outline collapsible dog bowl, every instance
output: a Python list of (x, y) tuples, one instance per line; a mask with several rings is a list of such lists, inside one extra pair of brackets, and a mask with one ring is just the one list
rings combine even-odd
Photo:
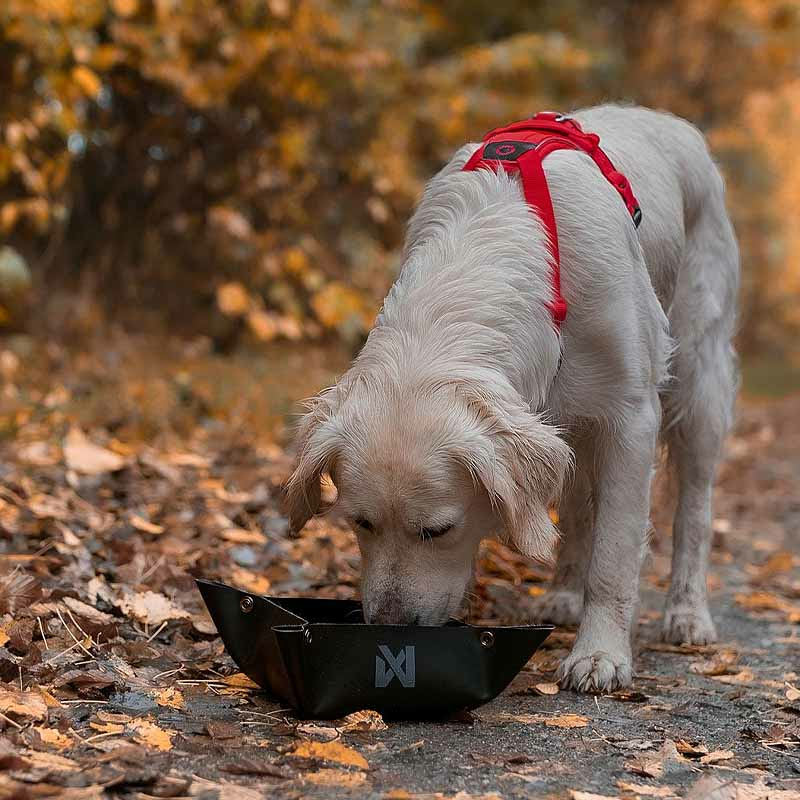
[(198, 579), (197, 584), (228, 653), (247, 676), (281, 700), (293, 706), (302, 716), (335, 718), (359, 709), (371, 709), (395, 718), (439, 716), (479, 706), (501, 693), (550, 633), (553, 626), (476, 627), (455, 622), (445, 626), (365, 625), (360, 603), (354, 601), (304, 598), (277, 598), (254, 595), (217, 582)]

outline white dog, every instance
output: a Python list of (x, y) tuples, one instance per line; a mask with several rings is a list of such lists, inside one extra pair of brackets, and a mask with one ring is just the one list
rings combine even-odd
[(559, 233), (562, 289), (569, 311), (559, 335), (547, 306), (552, 290), (545, 230), (524, 200), (518, 178), (486, 170), (460, 171), (478, 144), (465, 145), (429, 184), (409, 226), (402, 270), (361, 353), (339, 383), (314, 399), (300, 429), (298, 463), (286, 486), (292, 527), (298, 531), (320, 508), (320, 476), (329, 472), (338, 490), (339, 505), (355, 530), (363, 556), (363, 605), (369, 622), (441, 624), (458, 609), (470, 577), (479, 539), (499, 533), (532, 557), (548, 559), (558, 538), (547, 511), (559, 499), (561, 538), (553, 587), (540, 601), (540, 618), (579, 627), (573, 650), (560, 667), (561, 684), (583, 691), (611, 691), (632, 679), (631, 633), (637, 604), (639, 574), (648, 536), (650, 487), (660, 430), (668, 443), (679, 484), (671, 581), (662, 631), (669, 642), (709, 643), (716, 637), (707, 602), (706, 575), (710, 542), (712, 481), (729, 424), (737, 381), (732, 343), (739, 266), (737, 244), (725, 209), (723, 182), (698, 131), (682, 119), (649, 110), (606, 105), (574, 114), (585, 131), (598, 133), (604, 150), (630, 181), (645, 215), (638, 233), (619, 196), (586, 153), (559, 150), (544, 161)]

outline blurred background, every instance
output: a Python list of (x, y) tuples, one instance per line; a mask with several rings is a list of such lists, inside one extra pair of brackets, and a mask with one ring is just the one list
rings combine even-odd
[(565, 110), (608, 100), (642, 103), (687, 117), (705, 132), (727, 179), (728, 199), (742, 247), (743, 275), (739, 344), (749, 393), (780, 393), (800, 386), (800, 158), (800, 3), (796, 0), (677, 0), (524, 2), (393, 0), (4, 0), (0, 9), (0, 357), (6, 434), (17, 429), (21, 406), (49, 401), (90, 424), (135, 426), (143, 436), (190, 424), (199, 414), (281, 436), (291, 403), (334, 377), (357, 348), (396, 272), (404, 224), (425, 180), (464, 142), (501, 123), (544, 109)]

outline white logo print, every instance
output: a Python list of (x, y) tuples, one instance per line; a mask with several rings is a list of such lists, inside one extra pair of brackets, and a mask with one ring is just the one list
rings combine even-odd
[(396, 676), (403, 688), (413, 688), (415, 684), (415, 646), (408, 645), (401, 649), (395, 657), (387, 645), (379, 645), (375, 661), (375, 688), (386, 688)]

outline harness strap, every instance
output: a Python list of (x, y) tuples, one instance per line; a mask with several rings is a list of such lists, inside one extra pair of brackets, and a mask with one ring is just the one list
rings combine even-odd
[(616, 170), (612, 162), (599, 146), (599, 136), (593, 133), (585, 133), (575, 120), (553, 112), (541, 112), (530, 119), (521, 121), (490, 131), (462, 169), (467, 172), (482, 168), (520, 174), (524, 196), (529, 206), (537, 211), (545, 229), (551, 254), (552, 270), (551, 276), (553, 296), (548, 304), (557, 330), (566, 317), (567, 305), (561, 293), (560, 270), (560, 257), (556, 222), (550, 193), (542, 163), (545, 157), (556, 150), (566, 149), (586, 152), (595, 162), (605, 177), (618, 192), (638, 228), (642, 214), (629, 183), (624, 175)]

